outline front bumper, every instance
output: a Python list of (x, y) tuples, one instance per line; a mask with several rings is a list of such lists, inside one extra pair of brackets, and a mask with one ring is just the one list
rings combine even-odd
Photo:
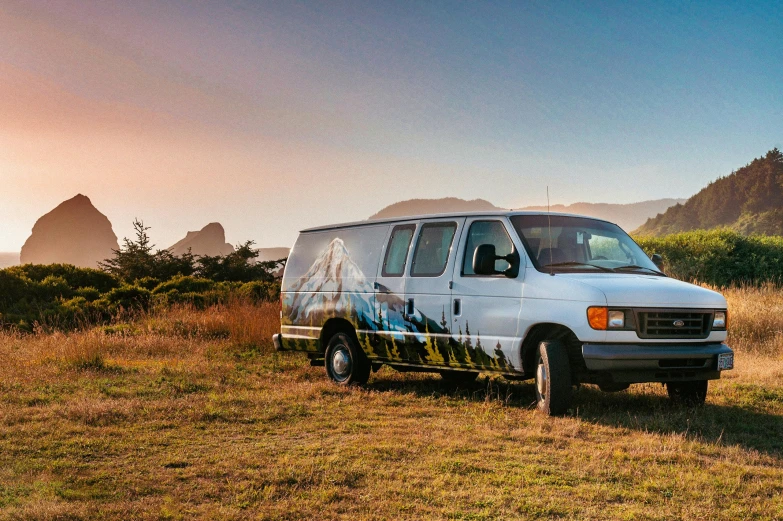
[(611, 381), (629, 383), (681, 380), (693, 380), (716, 379), (720, 377), (718, 366), (718, 355), (734, 353), (726, 344), (709, 344), (584, 344), (581, 348), (587, 371), (602, 373), (611, 378)]

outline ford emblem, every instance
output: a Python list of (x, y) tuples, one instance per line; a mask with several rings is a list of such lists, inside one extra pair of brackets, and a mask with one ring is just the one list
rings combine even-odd
[(685, 324), (683, 320), (676, 320), (673, 322), (673, 326), (678, 327), (683, 327)]

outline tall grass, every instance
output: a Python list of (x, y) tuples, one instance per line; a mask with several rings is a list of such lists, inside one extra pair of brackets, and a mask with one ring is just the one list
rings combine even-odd
[(280, 307), (278, 302), (255, 303), (241, 298), (233, 298), (228, 303), (215, 305), (203, 310), (188, 304), (181, 305), (142, 317), (137, 324), (142, 330), (170, 335), (207, 339), (226, 340), (236, 347), (245, 348), (265, 354), (273, 351), (272, 336), (279, 331), (280, 321), (279, 315)]
[(728, 344), (737, 351), (775, 357), (783, 357), (783, 288), (777, 284), (767, 283), (759, 287), (749, 286), (742, 286), (719, 290), (728, 300), (729, 317)]
[(729, 289), (730, 342), (739, 352), (736, 369), (711, 385), (706, 408), (671, 407), (662, 388), (654, 385), (633, 386), (629, 392), (604, 394), (587, 385), (578, 391), (572, 416), (545, 419), (534, 411), (534, 385), (484, 377), (472, 387), (452, 387), (433, 375), (396, 373), (385, 368), (374, 374), (367, 388), (337, 387), (300, 355), (271, 355), (271, 335), (279, 329), (279, 306), (238, 300), (201, 310), (185, 305), (78, 332), (40, 332), (34, 335), (0, 332), (0, 519), (541, 519), (783, 519), (783, 440), (783, 362), (779, 337), (783, 292), (775, 286)]

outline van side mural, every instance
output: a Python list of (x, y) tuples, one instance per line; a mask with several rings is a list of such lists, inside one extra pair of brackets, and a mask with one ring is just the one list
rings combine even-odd
[[(405, 303), (402, 296), (392, 293), (375, 293), (373, 286), (356, 263), (352, 261), (348, 248), (341, 238), (335, 238), (319, 255), (304, 275), (298, 279), (283, 295), (283, 340), (285, 349), (317, 352), (316, 327), (331, 318), (343, 318), (351, 322), (356, 330), (362, 348), (370, 359), (426, 365), (493, 370), (504, 372), (515, 372), (514, 366), (506, 359), (500, 339), (494, 346), (484, 346), (478, 329), (474, 338), (467, 323), (458, 325), (457, 337), (451, 332), (445, 314), (445, 305), (440, 321), (427, 317), (417, 309), (410, 315), (405, 313)], [(351, 288), (344, 288), (344, 280), (351, 280)]]

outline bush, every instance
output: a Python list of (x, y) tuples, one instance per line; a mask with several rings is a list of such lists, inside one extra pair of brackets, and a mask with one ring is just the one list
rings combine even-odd
[(147, 289), (151, 291), (155, 289), (161, 282), (161, 280), (157, 278), (148, 276), (135, 280), (134, 285)]
[(16, 303), (27, 298), (31, 295), (34, 284), (30, 279), (22, 274), (13, 272), (10, 269), (0, 270), (0, 312), (2, 312)]
[(1, 271), (11, 275), (23, 277), (35, 282), (42, 282), (48, 277), (59, 277), (65, 280), (68, 286), (74, 289), (92, 287), (103, 293), (120, 286), (120, 280), (103, 271), (89, 268), (80, 268), (72, 265), (64, 264), (36, 265), (27, 264), (25, 265), (11, 267)]
[(105, 299), (114, 307), (121, 308), (125, 310), (147, 309), (151, 303), (152, 294), (149, 290), (136, 286), (126, 284), (112, 290), (106, 294)]
[(239, 287), (238, 292), (240, 296), (248, 299), (254, 302), (275, 302), (279, 300), (281, 287), (279, 281), (276, 280), (271, 282), (254, 281), (246, 283)]
[(101, 294), (96, 288), (92, 287), (87, 287), (83, 288), (80, 288), (75, 291), (75, 296), (83, 297), (86, 301), (91, 302), (98, 300), (101, 296)]
[(216, 283), (212, 280), (190, 276), (179, 275), (174, 277), (167, 281), (160, 284), (154, 288), (153, 293), (158, 294), (164, 294), (175, 290), (181, 293), (202, 293), (213, 289)]
[(46, 277), (43, 281), (36, 285), (36, 296), (41, 300), (45, 302), (60, 299), (67, 299), (74, 295), (74, 290), (63, 277), (50, 275)]
[(667, 273), (682, 280), (702, 282), (720, 287), (743, 284), (760, 285), (766, 282), (783, 282), (783, 237), (775, 236), (744, 236), (726, 228), (706, 231), (702, 230), (675, 234), (659, 237), (635, 237), (637, 241), (647, 254), (657, 253), (662, 255)]

